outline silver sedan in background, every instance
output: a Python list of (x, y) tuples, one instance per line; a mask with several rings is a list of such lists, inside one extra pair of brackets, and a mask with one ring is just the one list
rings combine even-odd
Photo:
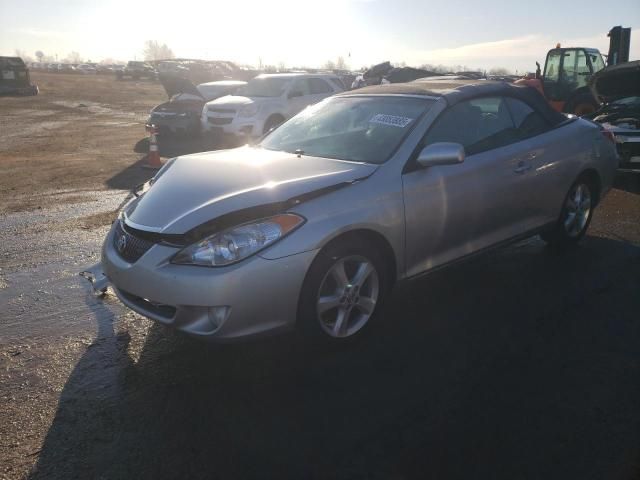
[(329, 98), (308, 108), (272, 132), (256, 146), (184, 156), (170, 160), (122, 212), (105, 239), (101, 267), (122, 302), (136, 312), (187, 333), (208, 339), (229, 340), (297, 327), (303, 334), (328, 342), (342, 342), (357, 336), (375, 323), (395, 321), (379, 313), (394, 283), (413, 278), (468, 256), (536, 234), (558, 248), (572, 247), (584, 236), (595, 208), (612, 185), (618, 159), (610, 135), (595, 123), (554, 112), (534, 89), (487, 81), (443, 91), (426, 83), (369, 87)]

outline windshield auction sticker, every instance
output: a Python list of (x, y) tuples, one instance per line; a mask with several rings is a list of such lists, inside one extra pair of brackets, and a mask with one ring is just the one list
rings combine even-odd
[(374, 123), (402, 128), (406, 127), (412, 120), (411, 118), (399, 116), (384, 114), (375, 114), (369, 121), (370, 123)]

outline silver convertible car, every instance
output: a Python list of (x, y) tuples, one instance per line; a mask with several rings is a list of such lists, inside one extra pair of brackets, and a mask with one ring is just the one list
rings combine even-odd
[(135, 312), (195, 336), (227, 340), (294, 328), (321, 341), (342, 342), (364, 332), (372, 323), (393, 321), (379, 313), (393, 285), (485, 250), (537, 234), (560, 249), (575, 245), (586, 232), (596, 206), (611, 187), (618, 161), (611, 134), (589, 121), (556, 113), (533, 88), (484, 82), (439, 90), (426, 83), (399, 84), (370, 87), (332, 97), (306, 109), (266, 136), (258, 145), (172, 158), (123, 210), (107, 235), (102, 254), (102, 269), (121, 301)]

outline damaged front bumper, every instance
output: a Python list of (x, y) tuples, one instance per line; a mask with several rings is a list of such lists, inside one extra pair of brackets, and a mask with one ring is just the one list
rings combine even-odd
[(91, 285), (93, 292), (97, 295), (104, 295), (109, 287), (109, 281), (104, 272), (101, 263), (98, 263), (79, 273), (79, 275), (86, 279)]

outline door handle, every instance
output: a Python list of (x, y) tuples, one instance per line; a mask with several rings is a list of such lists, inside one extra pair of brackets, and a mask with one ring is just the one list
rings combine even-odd
[(532, 166), (523, 161), (519, 161), (517, 166), (514, 170), (515, 173), (521, 174), (531, 170)]

